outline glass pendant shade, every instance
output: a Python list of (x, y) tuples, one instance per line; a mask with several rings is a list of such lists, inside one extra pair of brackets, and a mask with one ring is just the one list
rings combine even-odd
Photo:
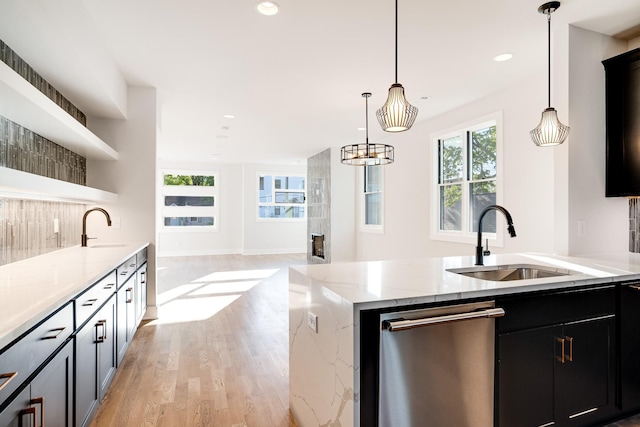
[(569, 135), (570, 127), (563, 124), (557, 119), (557, 112), (554, 108), (550, 107), (543, 111), (540, 122), (537, 127), (530, 131), (530, 134), (533, 141), (537, 146), (550, 146), (562, 144)]
[(394, 147), (389, 145), (377, 143), (373, 144), (364, 143), (366, 144), (356, 144), (344, 146), (341, 149), (341, 163), (356, 166), (365, 166), (384, 165), (393, 163), (394, 159)]
[(418, 109), (412, 105), (406, 100), (403, 85), (396, 83), (390, 87), (387, 100), (383, 106), (375, 112), (379, 123), (383, 130), (390, 132), (400, 132), (410, 129), (414, 122), (418, 113)]

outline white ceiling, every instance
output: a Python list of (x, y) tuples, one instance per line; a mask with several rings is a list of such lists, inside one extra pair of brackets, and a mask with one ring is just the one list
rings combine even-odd
[[(268, 18), (255, 12), (256, 0), (52, 0), (0, 0), (0, 38), (89, 116), (122, 118), (117, 93), (112, 90), (113, 79), (123, 79), (130, 85), (157, 87), (159, 104), (159, 158), (164, 159), (232, 162), (297, 163), (327, 148), (364, 141), (364, 103), (361, 92), (372, 92), (369, 108), (370, 142), (383, 138), (393, 144), (393, 136), (380, 131), (374, 112), (385, 100), (389, 86), (394, 82), (394, 0), (279, 0), (280, 14)], [(536, 11), (542, 0), (399, 0), (399, 82), (403, 84), (409, 101), (420, 109), (417, 121), (422, 121), (518, 82), (534, 74), (546, 75), (546, 18)], [(568, 23), (612, 36), (640, 25), (640, 0), (564, 0), (559, 10), (552, 15), (552, 29)], [(503, 51), (515, 54), (513, 60), (499, 64), (492, 59)], [(235, 119), (225, 119), (223, 114), (234, 114)]]

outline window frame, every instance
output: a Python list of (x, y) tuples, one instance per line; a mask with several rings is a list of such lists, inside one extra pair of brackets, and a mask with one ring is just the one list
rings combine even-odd
[[(158, 210), (160, 218), (160, 231), (165, 232), (218, 232), (220, 228), (219, 199), (220, 175), (218, 171), (192, 170), (178, 169), (163, 169), (159, 171), (159, 183), (160, 193)], [(164, 176), (169, 174), (172, 175), (191, 175), (214, 176), (214, 186), (178, 186), (164, 185)], [(214, 206), (165, 206), (165, 196), (194, 196), (213, 197), (214, 201)], [(165, 225), (164, 217), (204, 217), (211, 216), (214, 218), (213, 225), (178, 226)]]
[[(294, 172), (262, 172), (258, 171), (256, 174), (256, 197), (255, 195), (256, 206), (255, 213), (257, 222), (306, 222), (308, 213), (307, 201), (308, 181), (306, 173)], [(295, 193), (304, 192), (304, 203), (300, 204), (296, 203), (279, 203), (273, 202), (265, 203), (260, 201), (260, 177), (271, 176), (272, 180), (274, 184), (272, 190), (273, 200), (275, 200), (275, 196), (276, 190), (279, 192), (286, 192)], [(260, 206), (274, 206), (281, 207), (285, 206), (304, 207), (304, 216), (292, 218), (288, 217), (264, 218), (260, 216)], [(276, 189), (275, 186), (275, 177), (299, 177), (304, 178), (304, 189)]]
[[(384, 194), (385, 180), (384, 167), (380, 165), (363, 165), (363, 174), (359, 174), (360, 202), (360, 231), (363, 232), (379, 234), (384, 234), (384, 211), (385, 199)], [(373, 194), (378, 192), (380, 195), (380, 202), (378, 214), (380, 218), (380, 224), (366, 224), (367, 208), (366, 198), (367, 194)], [(371, 167), (379, 168), (380, 176), (380, 190), (373, 192), (367, 192), (367, 168)]]
[[(477, 232), (471, 231), (473, 223), (470, 212), (470, 194), (469, 185), (474, 182), (479, 182), (467, 174), (468, 164), (468, 151), (467, 134), (496, 124), (496, 176), (495, 180), (496, 192), (496, 204), (501, 205), (503, 201), (503, 185), (505, 174), (502, 164), (503, 152), (503, 116), (502, 111), (497, 111), (457, 125), (432, 133), (430, 137), (430, 150), (432, 171), (431, 175), (430, 228), (430, 239), (435, 240), (477, 245)], [(440, 230), (440, 186), (439, 180), (440, 164), (439, 141), (450, 138), (456, 135), (463, 135), (463, 160), (462, 187), (462, 230)], [(492, 246), (503, 247), (506, 228), (506, 223), (499, 213), (496, 217), (496, 233), (483, 232), (483, 243), (487, 238)]]

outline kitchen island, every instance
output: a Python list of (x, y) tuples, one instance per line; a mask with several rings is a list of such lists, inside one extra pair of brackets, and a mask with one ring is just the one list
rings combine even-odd
[(566, 292), (582, 289), (598, 289), (604, 286), (615, 287), (620, 284), (640, 279), (640, 255), (623, 253), (584, 258), (566, 257), (537, 254), (496, 255), (485, 258), (485, 265), (539, 265), (553, 269), (570, 270), (571, 274), (562, 276), (501, 282), (483, 280), (462, 275), (446, 270), (473, 267), (474, 257), (456, 257), (300, 266), (290, 267), (290, 408), (300, 427), (332, 425), (349, 426), (371, 425), (371, 418), (375, 416), (377, 378), (372, 378), (371, 367), (363, 367), (377, 347), (371, 344), (374, 335), (380, 333), (362, 327), (363, 314), (398, 308), (425, 307), (540, 293)]

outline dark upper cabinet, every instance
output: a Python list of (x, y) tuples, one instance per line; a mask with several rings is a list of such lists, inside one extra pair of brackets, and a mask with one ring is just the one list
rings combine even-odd
[(606, 196), (640, 196), (640, 47), (604, 61), (606, 80)]

